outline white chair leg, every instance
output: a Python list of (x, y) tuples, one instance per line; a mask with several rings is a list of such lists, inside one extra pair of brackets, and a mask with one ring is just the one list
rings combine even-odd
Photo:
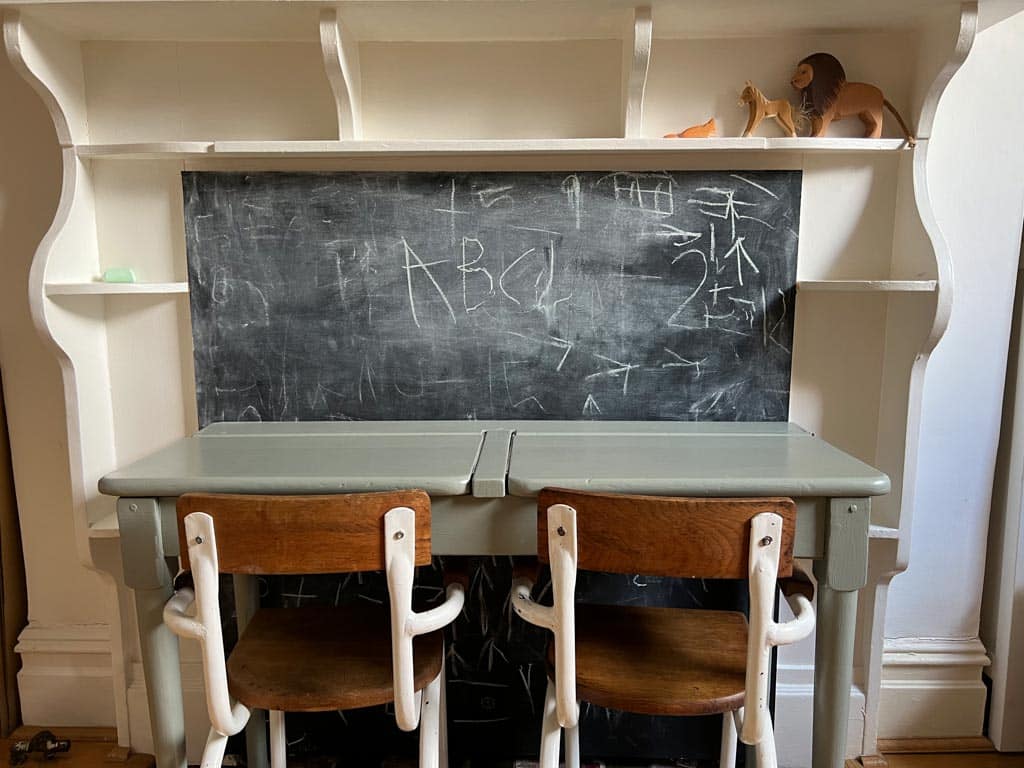
[(287, 768), (287, 740), (286, 736), (284, 712), (272, 709), (269, 713), (270, 759), (271, 768)]
[(221, 768), (225, 752), (228, 737), (211, 728), (201, 758), (201, 768)]
[(419, 724), (419, 768), (439, 768), (440, 734), (440, 717), (442, 706), (442, 681), (443, 673), (439, 673), (437, 677), (428, 684), (422, 695)]
[(736, 764), (737, 750), (737, 734), (735, 721), (733, 712), (729, 711), (722, 714), (723, 721), (722, 728), (719, 768), (734, 768)]
[(448, 743), (446, 695), (446, 680), (444, 659), (442, 661), (442, 666), (440, 674), (439, 700), (439, 768), (448, 768)]
[(773, 725), (770, 717), (765, 717), (761, 738), (755, 746), (755, 751), (757, 768), (777, 768), (777, 757), (773, 729)]
[(558, 721), (555, 683), (548, 678), (542, 721), (542, 728), (539, 763), (539, 768), (559, 768), (559, 749), (561, 737), (561, 729)]
[(580, 768), (579, 728), (579, 723), (574, 727), (564, 729), (565, 741), (565, 768)]

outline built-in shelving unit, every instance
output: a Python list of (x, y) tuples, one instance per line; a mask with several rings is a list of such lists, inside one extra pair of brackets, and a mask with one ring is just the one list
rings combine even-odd
[[(704, 4), (655, 0), (632, 7), (615, 0), (530, 0), (382, 2), (159, 2), (2, 0), (6, 53), (49, 110), (64, 154), (63, 190), (52, 228), (37, 248), (29, 297), (34, 317), (63, 369), (77, 538), (82, 560), (93, 565), (96, 540), (118, 535), (109, 504), (96, 491), (98, 477), (196, 429), (196, 414), (186, 267), (181, 177), (182, 169), (290, 170), (791, 169), (803, 170), (790, 419), (891, 475), (894, 492), (872, 505), (872, 572), (880, 580), (862, 593), (864, 722), (860, 753), (874, 753), (886, 584), (906, 563), (913, 501), (917, 426), (924, 366), (945, 328), (951, 304), (949, 259), (930, 210), (926, 159), (937, 101), (973, 41), (976, 8), (949, 0), (863, 0), (857, 3), (755, 2)], [(785, 138), (769, 120), (750, 138), (740, 138), (748, 114), (736, 97), (751, 76), (770, 98), (793, 95), (788, 83), (795, 62), (818, 49), (836, 53), (852, 78), (878, 84), (919, 138), (911, 148), (887, 115), (884, 139), (862, 139), (855, 119), (834, 124), (827, 139)], [(701, 141), (659, 138), (715, 116), (720, 137)], [(146, 283), (106, 284), (90, 280), (111, 267), (131, 267)], [(112, 296), (101, 301), (66, 298), (83, 295)]]

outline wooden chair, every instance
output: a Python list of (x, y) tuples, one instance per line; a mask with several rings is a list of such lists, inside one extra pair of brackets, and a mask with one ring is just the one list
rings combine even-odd
[[(202, 768), (220, 768), (228, 736), (243, 729), (253, 708), (270, 710), (271, 767), (286, 768), (284, 711), (318, 711), (364, 707), (393, 701), (398, 726), (406, 732), (420, 726), (420, 766), (446, 765), (443, 628), (458, 616), (465, 600), (463, 583), (448, 584), (446, 602), (421, 614), (411, 610), (415, 566), (431, 563), (430, 499), (422, 490), (324, 496), (277, 496), (190, 494), (180, 497), (177, 506), (183, 570), (191, 572), (194, 588), (179, 588), (164, 608), (164, 622), (179, 636), (197, 639), (201, 646), (208, 711), (212, 725), (202, 758)], [(309, 607), (259, 610), (248, 624), (229, 658), (225, 660), (218, 595), (218, 574), (296, 574), (382, 570), (386, 571), (390, 606)]]
[[(522, 618), (554, 633), (548, 652), (549, 678), (543, 718), (540, 767), (558, 768), (561, 729), (566, 731), (565, 766), (579, 767), (578, 698), (609, 708), (654, 715), (723, 715), (721, 767), (735, 765), (737, 730), (741, 741), (755, 746), (759, 768), (776, 768), (773, 728), (768, 709), (771, 648), (805, 638), (814, 628), (813, 589), (806, 575), (783, 583), (796, 619), (779, 625), (772, 618), (776, 579), (794, 575), (793, 546), (796, 511), (793, 500), (780, 498), (718, 499), (632, 496), (543, 489), (538, 500), (538, 555), (551, 569), (553, 606), (543, 606), (531, 600), (532, 580), (521, 576), (513, 582), (513, 607)], [(576, 569), (691, 578), (748, 578), (750, 596), (750, 620), (735, 612), (619, 606), (574, 605)]]

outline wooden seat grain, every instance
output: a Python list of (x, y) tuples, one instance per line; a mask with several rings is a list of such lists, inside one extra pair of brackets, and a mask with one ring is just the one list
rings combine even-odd
[[(230, 692), (249, 708), (290, 711), (322, 711), (365, 707), (391, 702), (394, 697), (389, 614), (386, 606), (356, 605), (339, 607), (313, 606), (291, 609), (262, 609), (255, 614), (226, 663)], [(421, 690), (441, 672), (444, 636), (438, 631), (417, 637), (414, 641), (414, 689)]]
[[(576, 674), (578, 698), (604, 707), (651, 715), (704, 715), (731, 711), (743, 706), (747, 644), (747, 620), (741, 613), (721, 611), (627, 606), (578, 605), (576, 609)], [(554, 646), (552, 642), (548, 648), (548, 674), (554, 679)]]

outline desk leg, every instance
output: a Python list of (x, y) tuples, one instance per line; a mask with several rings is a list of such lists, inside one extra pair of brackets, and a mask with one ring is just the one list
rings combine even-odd
[[(245, 729), (247, 761), (248, 768), (268, 768), (267, 718), (265, 711), (253, 709)], [(259, 590), (257, 576), (237, 574), (232, 577), (233, 582), (237, 628), (240, 637), (259, 606)]]
[(818, 583), (817, 601), (818, 611), (815, 652), (812, 757), (812, 768), (844, 768), (857, 613), (857, 591), (866, 584), (869, 512), (868, 499), (830, 499), (825, 546), (825, 558), (816, 562), (814, 568)]
[(135, 603), (154, 750), (157, 768), (185, 768), (185, 733), (183, 704), (180, 677), (178, 640), (162, 622), (163, 606), (172, 594), (173, 575), (168, 567), (163, 544), (158, 501), (150, 498), (129, 499), (121, 498), (117, 504), (125, 585), (134, 591)]

